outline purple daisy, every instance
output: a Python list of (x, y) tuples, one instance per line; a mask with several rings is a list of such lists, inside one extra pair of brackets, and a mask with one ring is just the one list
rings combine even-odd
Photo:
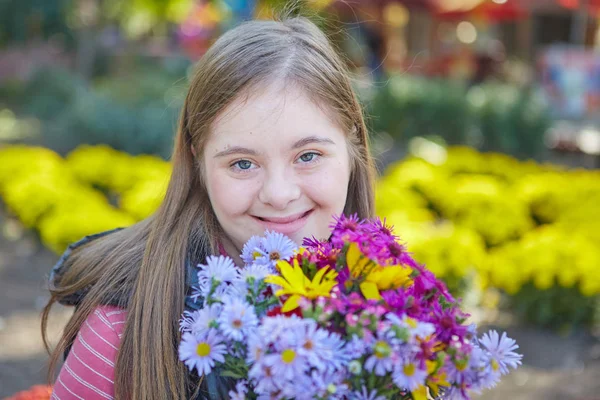
[(383, 396), (377, 394), (379, 393), (375, 390), (370, 391), (364, 386), (362, 386), (362, 390), (359, 392), (360, 391), (355, 391), (351, 393), (350, 392), (349, 399), (352, 400), (385, 400), (387, 399)]
[[(248, 291), (251, 289), (254, 297), (259, 289), (261, 283), (267, 275), (275, 273), (275, 269), (269, 265), (266, 265), (254, 263), (255, 264), (247, 264), (244, 269), (240, 270), (239, 277), (233, 284), (233, 289), (228, 293), (245, 298), (249, 295)], [(264, 296), (260, 295), (255, 299), (258, 301), (263, 300)], [(251, 281), (254, 284), (250, 285)]]
[(277, 352), (265, 355), (263, 360), (263, 364), (268, 367), (270, 367), (276, 377), (278, 382), (287, 381), (293, 381), (297, 376), (304, 375), (310, 367), (306, 359), (299, 354), (297, 349), (294, 345)]
[(247, 264), (251, 264), (255, 262), (259, 258), (263, 256), (264, 249), (263, 242), (263, 238), (256, 236), (252, 236), (244, 245), (242, 251), (241, 257), (243, 261)]
[(230, 400), (245, 400), (248, 389), (248, 382), (245, 380), (241, 380), (236, 383), (235, 390), (231, 390), (229, 393)]
[(339, 334), (327, 331), (318, 327), (317, 323), (313, 320), (306, 320), (306, 328), (299, 338), (298, 353), (307, 359), (310, 364), (321, 371), (333, 371), (341, 369), (348, 362), (349, 358), (344, 349), (344, 342)]
[(418, 361), (414, 359), (410, 359), (395, 365), (392, 377), (394, 384), (401, 389), (406, 389), (413, 391), (425, 384), (426, 379), (428, 374), (426, 369), (421, 368)]
[(491, 330), (479, 339), (479, 345), (490, 354), (490, 364), (493, 370), (499, 370), (502, 375), (509, 373), (509, 367), (515, 369), (520, 365), (521, 365), (522, 355), (513, 351), (519, 348), (515, 340), (508, 337), (504, 331), (501, 337), (496, 330)]
[(216, 285), (216, 290), (213, 292), (218, 296), (222, 295), (227, 290), (227, 286), (237, 279), (238, 275), (238, 271), (232, 259), (221, 255), (219, 256), (209, 256), (207, 259), (206, 264), (199, 264), (198, 281), (198, 288), (194, 291), (193, 296), (195, 298), (202, 296), (206, 299), (210, 292), (213, 285)]
[(180, 323), (180, 328), (182, 332), (187, 332), (197, 336), (201, 335), (210, 329), (216, 327), (212, 324), (216, 324), (217, 319), (222, 310), (222, 304), (215, 303), (215, 304), (205, 306), (204, 308), (194, 311), (184, 311), (184, 316)]
[(384, 333), (379, 332), (370, 349), (372, 353), (366, 360), (364, 366), (365, 369), (370, 372), (374, 372), (378, 376), (384, 376), (387, 372), (391, 372), (397, 360), (395, 345), (391, 339)]
[(186, 365), (191, 370), (196, 369), (199, 375), (208, 375), (214, 367), (216, 362), (222, 363), (225, 361), (224, 357), (226, 353), (226, 347), (222, 339), (215, 329), (211, 329), (204, 334), (197, 336), (190, 333), (184, 333), (179, 348), (179, 357)]
[(274, 232), (266, 231), (265, 236), (262, 241), (262, 245), (259, 250), (261, 253), (260, 257), (256, 258), (256, 262), (262, 264), (269, 264), (274, 265), (279, 260), (285, 260), (291, 258), (298, 247), (293, 241), (286, 236), (278, 232)]
[(240, 341), (255, 329), (259, 323), (253, 307), (245, 301), (240, 298), (234, 297), (228, 297), (224, 299), (222, 311), (218, 318), (219, 328), (226, 337), (238, 341)]

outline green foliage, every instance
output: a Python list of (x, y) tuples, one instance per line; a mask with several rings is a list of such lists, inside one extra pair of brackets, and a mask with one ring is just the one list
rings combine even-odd
[(555, 329), (566, 332), (574, 326), (592, 326), (598, 322), (598, 312), (600, 308), (600, 297), (582, 297), (576, 287), (568, 287), (554, 286), (545, 290), (541, 290), (534, 285), (530, 283), (522, 287), (519, 292), (507, 298), (507, 307), (513, 311), (520, 319), (541, 327)]
[(390, 79), (388, 84), (378, 90), (369, 106), (368, 112), (372, 117), (374, 131), (384, 131), (403, 141), (417, 136), (436, 135), (442, 136), (449, 144), (456, 144), (467, 143), (467, 135), (470, 129), (471, 119), (469, 107), (464, 98), (464, 90), (460, 85), (447, 81), (431, 81), (421, 77), (409, 76), (397, 76)]
[(190, 65), (182, 61), (172, 61), (169, 65), (136, 69), (134, 74), (128, 74), (114, 78), (106, 78), (97, 82), (94, 86), (89, 86), (81, 79), (65, 70), (58, 69), (40, 70), (25, 86), (18, 101), (23, 114), (33, 116), (41, 120), (43, 125), (42, 144), (64, 155), (82, 144), (107, 144), (113, 148), (132, 154), (155, 154), (167, 159), (170, 155), (178, 116), (183, 100), (187, 84), (184, 66)]
[(490, 83), (468, 88), (464, 85), (450, 81), (407, 75), (398, 75), (390, 78), (388, 84), (378, 89), (373, 98), (367, 105), (371, 117), (373, 130), (377, 132), (386, 132), (405, 144), (412, 138), (418, 136), (440, 136), (450, 145), (464, 144), (476, 147), (481, 150), (502, 152), (521, 157), (535, 157), (543, 146), (543, 136), (550, 123), (550, 118), (545, 107), (534, 91), (505, 84)]
[(482, 138), (480, 149), (486, 151), (500, 151), (518, 156), (535, 156), (542, 146), (544, 132), (550, 127), (550, 119), (547, 111), (542, 101), (531, 88), (522, 88), (503, 84), (490, 83), (470, 89), (467, 95), (474, 117), (475, 122), (479, 128)]
[(24, 114), (32, 115), (42, 120), (49, 120), (55, 118), (63, 112), (66, 107), (76, 102), (78, 94), (86, 91), (86, 84), (84, 80), (79, 78), (71, 72), (64, 69), (56, 68), (51, 68), (47, 69), (42, 69), (36, 72), (29, 81), (25, 83), (23, 90), (20, 94), (19, 102), (22, 106), (22, 110)]
[(73, 0), (55, 0), (51, 1), (45, 0), (2, 0), (0, 3), (0, 45), (4, 45), (12, 43), (23, 43), (34, 37), (42, 37), (47, 38), (55, 34), (62, 34), (67, 39), (72, 40), (72, 32), (67, 23), (65, 18), (67, 10), (72, 4)]

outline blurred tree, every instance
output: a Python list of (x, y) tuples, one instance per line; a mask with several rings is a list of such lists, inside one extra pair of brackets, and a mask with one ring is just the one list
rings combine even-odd
[(138, 38), (145, 35), (152, 34), (166, 34), (170, 23), (179, 23), (187, 16), (197, 1), (193, 0), (104, 0), (102, 13), (108, 18), (119, 23), (125, 33), (131, 38)]
[(48, 38), (56, 34), (63, 35), (65, 40), (68, 42), (72, 39), (72, 31), (67, 22), (67, 10), (72, 6), (73, 0), (56, 0), (52, 1), (42, 0), (0, 0), (0, 46), (4, 46), (15, 43), (23, 43), (35, 38)]
[(106, 33), (110, 30), (117, 30), (112, 34), (119, 39), (123, 38), (134, 42), (145, 39), (159, 37), (168, 39), (172, 25), (181, 23), (190, 13), (197, 0), (73, 0), (72, 6), (67, 17), (75, 30), (77, 45), (76, 67), (81, 76), (88, 79), (93, 75), (93, 69), (97, 59), (102, 33)]

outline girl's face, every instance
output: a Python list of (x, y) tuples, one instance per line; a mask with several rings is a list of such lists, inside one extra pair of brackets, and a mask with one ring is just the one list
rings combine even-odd
[(232, 256), (239, 254), (243, 245), (251, 236), (264, 234), (265, 230), (278, 231), (288, 236), (299, 245), (304, 237), (314, 236), (319, 239), (327, 238), (330, 234), (329, 227), (333, 215), (342, 213), (345, 205), (350, 174), (350, 159), (344, 131), (329, 119), (327, 115), (298, 89), (287, 87), (284, 91), (271, 84), (265, 91), (252, 95), (247, 99), (239, 99), (226, 108), (213, 125), (211, 135), (204, 148), (204, 164), (205, 180), (210, 200), (216, 216), (226, 235), (224, 246)]

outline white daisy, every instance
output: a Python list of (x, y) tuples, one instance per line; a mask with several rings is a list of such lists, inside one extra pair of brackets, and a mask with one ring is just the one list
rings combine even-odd
[(245, 301), (236, 297), (225, 297), (222, 311), (218, 318), (219, 327), (225, 336), (236, 341), (240, 341), (247, 335), (253, 331), (258, 326), (258, 320), (253, 307)]
[(217, 286), (213, 289), (216, 296), (220, 296), (226, 291), (228, 286), (237, 278), (239, 273), (232, 259), (221, 255), (222, 256), (208, 256), (206, 264), (197, 265), (200, 269), (198, 273), (198, 280), (199, 294), (206, 299), (211, 291), (212, 285)]
[(222, 305), (217, 303), (209, 305), (199, 310), (191, 311), (184, 311), (184, 316), (180, 324), (181, 330), (183, 332), (188, 332), (197, 335), (203, 334), (211, 328), (215, 328), (214, 324), (216, 323), (218, 317), (222, 310)]
[(200, 375), (208, 375), (214, 367), (216, 362), (222, 363), (225, 361), (224, 357), (226, 353), (226, 347), (222, 339), (218, 334), (216, 330), (212, 329), (204, 334), (197, 336), (190, 333), (184, 333), (179, 348), (179, 357), (186, 365), (191, 370), (196, 369)]

